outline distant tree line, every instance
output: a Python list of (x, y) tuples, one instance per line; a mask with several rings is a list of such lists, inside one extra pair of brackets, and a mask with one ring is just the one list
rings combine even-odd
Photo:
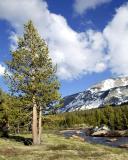
[(61, 114), (45, 116), (43, 119), (44, 127), (47, 128), (70, 128), (76, 126), (84, 126), (86, 125), (96, 127), (94, 126), (99, 126), (103, 124), (107, 125), (108, 126), (112, 129), (117, 129), (119, 130), (128, 129), (128, 105), (126, 104), (127, 105), (117, 106), (107, 106), (103, 108), (97, 109), (93, 109), (89, 110), (72, 112), (68, 112)]

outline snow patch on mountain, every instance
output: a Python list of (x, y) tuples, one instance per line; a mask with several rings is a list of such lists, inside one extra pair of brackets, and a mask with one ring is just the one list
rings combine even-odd
[(84, 110), (89, 109), (102, 107), (106, 105), (119, 105), (124, 103), (128, 103), (128, 77), (119, 77), (117, 78), (113, 78), (105, 80), (99, 83), (84, 91), (76, 94), (65, 97), (64, 98), (64, 106), (59, 109), (58, 112), (70, 112), (78, 110)]
[(128, 77), (119, 77), (117, 78), (113, 78), (105, 80), (93, 86), (88, 90), (91, 90), (93, 92), (104, 91), (112, 88), (124, 86), (128, 85)]

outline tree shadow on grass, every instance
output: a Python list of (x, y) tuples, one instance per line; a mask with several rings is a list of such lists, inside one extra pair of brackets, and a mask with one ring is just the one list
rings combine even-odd
[(9, 134), (8, 139), (13, 140), (17, 142), (20, 142), (24, 144), (25, 145), (29, 145), (27, 146), (32, 145), (32, 138), (27, 138), (20, 136), (14, 135), (10, 135)]

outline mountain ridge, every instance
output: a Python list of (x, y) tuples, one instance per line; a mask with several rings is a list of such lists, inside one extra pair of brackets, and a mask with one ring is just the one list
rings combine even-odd
[(84, 91), (80, 92), (64, 97), (64, 105), (57, 111), (60, 112), (70, 112), (78, 110), (84, 110), (89, 109), (102, 107), (106, 105), (120, 105), (128, 102), (128, 76), (126, 76), (124, 77), (110, 78), (100, 82), (96, 84)]

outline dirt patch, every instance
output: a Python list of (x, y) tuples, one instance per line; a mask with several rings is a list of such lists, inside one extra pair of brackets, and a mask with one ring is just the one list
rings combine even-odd
[(0, 149), (0, 155), (14, 156), (18, 154), (18, 152), (13, 148), (8, 148), (6, 149)]
[(57, 145), (52, 145), (48, 147), (48, 150), (68, 150), (68, 145), (64, 144), (59, 144)]
[(13, 148), (6, 148), (2, 149), (1, 147), (0, 151), (0, 155), (7, 156), (8, 157), (17, 156), (23, 154), (23, 152), (21, 152), (21, 150)]

